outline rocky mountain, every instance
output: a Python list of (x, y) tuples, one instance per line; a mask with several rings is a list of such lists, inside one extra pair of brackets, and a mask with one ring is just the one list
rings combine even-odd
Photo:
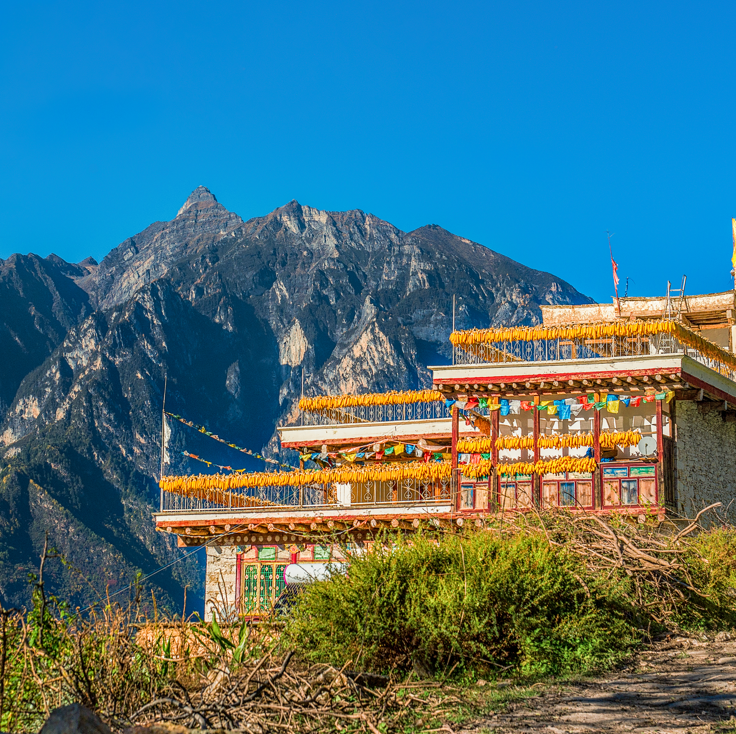
[(5, 260), (0, 260), (0, 352), (2, 359), (0, 366), (0, 420), (3, 418), (23, 379), (41, 364), (61, 342), (69, 329), (92, 311), (88, 294), (76, 283), (89, 274), (94, 266), (88, 262), (73, 266), (54, 255), (44, 259), (32, 254), (27, 256), (16, 254)]
[[(46, 533), (90, 585), (103, 592), (107, 583), (123, 584), (141, 570), (146, 574), (183, 554), (153, 529), (150, 514), (158, 499), (160, 412), (165, 374), (168, 380), (167, 407), (244, 446), (276, 453), (275, 425), (295, 419), (303, 372), (306, 394), (410, 388), (428, 384), (427, 365), (448, 361), (452, 295), (457, 295), (457, 327), (538, 322), (542, 303), (584, 303), (590, 301), (568, 284), (431, 224), (408, 234), (364, 211), (325, 212), (292, 202), (263, 217), (244, 221), (224, 208), (206, 188), (195, 189), (173, 221), (156, 223), (119, 245), (96, 267), (89, 263), (75, 266), (28, 257), (38, 273), (53, 272), (57, 280), (11, 274), (30, 269), (18, 255), (3, 263), (7, 281), (18, 286), (2, 292), (0, 304), (13, 303), (26, 324), (43, 305), (42, 336), (28, 351), (26, 374), (12, 381), (0, 372), (0, 384), (15, 385), (0, 430), (4, 467), (0, 476), (0, 603), (19, 603), (27, 597), (23, 580)], [(200, 569), (194, 556), (155, 577), (156, 591), (165, 604), (179, 604), (184, 583), (198, 584)], [(175, 445), (229, 465), (248, 465), (246, 458), (184, 429), (176, 432)], [(88, 603), (92, 592), (75, 581), (74, 571), (61, 569), (58, 582), (75, 601)], [(183, 464), (179, 455), (177, 471), (200, 471), (201, 465)], [(23, 278), (38, 284), (39, 293), (22, 288)]]

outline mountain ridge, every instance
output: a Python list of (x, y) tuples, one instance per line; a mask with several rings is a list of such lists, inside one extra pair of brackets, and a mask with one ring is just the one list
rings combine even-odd
[[(28, 368), (0, 416), (0, 538), (16, 550), (0, 563), (0, 603), (21, 603), (24, 599), (20, 586), (3, 583), (3, 573), (17, 580), (17, 568), (29, 569), (41, 537), (17, 524), (13, 516), (34, 517), (33, 529), (42, 526), (44, 506), (54, 527), (71, 527), (90, 547), (68, 547), (70, 562), (83, 569), (87, 550), (119, 567), (94, 570), (95, 578), (130, 579), (178, 556), (170, 538), (155, 532), (149, 515), (158, 500), (160, 414), (165, 375), (168, 381), (167, 406), (240, 445), (288, 460), (279, 448), (275, 425), (295, 421), (302, 380), (307, 394), (354, 392), (423, 387), (429, 383), (427, 365), (449, 362), (453, 294), (457, 301), (455, 317), (458, 328), (539, 322), (539, 304), (591, 302), (562, 279), (533, 269), (433, 224), (406, 232), (372, 214), (358, 210), (327, 212), (291, 201), (264, 216), (244, 221), (221, 205), (207, 188), (198, 186), (170, 222), (157, 222), (119, 244), (100, 262), (71, 265), (67, 276), (62, 263), (18, 260), (18, 274), (12, 275), (13, 266), (0, 265), (0, 303), (16, 302), (19, 322), (33, 324), (34, 303), (18, 294), (33, 284), (46, 313), (64, 315), (28, 360)], [(203, 469), (181, 455), (183, 449), (226, 465), (253, 469), (260, 465), (183, 429), (174, 435), (170, 471), (186, 473)], [(176, 606), (184, 585), (200, 583), (201, 566), (186, 564), (175, 566), (156, 588), (167, 604)], [(89, 603), (90, 595), (61, 572), (59, 580), (77, 602)], [(27, 510), (10, 510), (3, 493), (24, 498)], [(0, 385), (13, 386), (0, 363)], [(0, 338), (16, 325), (0, 321)], [(19, 285), (2, 292), (3, 268), (7, 271), (5, 282)], [(88, 504), (100, 502), (99, 513), (90, 516)], [(45, 282), (49, 271), (64, 288)], [(50, 496), (45, 506), (32, 498)]]

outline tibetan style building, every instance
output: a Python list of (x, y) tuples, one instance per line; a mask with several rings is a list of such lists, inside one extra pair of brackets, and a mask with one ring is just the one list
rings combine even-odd
[(500, 513), (525, 512), (532, 508), (624, 514), (640, 521), (692, 514), (718, 500), (727, 507), (736, 494), (736, 293), (728, 292), (679, 299), (623, 298), (611, 305), (542, 306), (542, 325), (453, 332), (453, 365), (432, 367), (433, 389), (411, 392), (302, 398), (300, 425), (279, 427), (282, 446), (300, 452), (302, 469), (269, 473), (163, 477), (160, 511), (155, 517), (158, 530), (177, 534), (181, 546), (196, 546), (218, 537), (207, 549), (207, 614), (214, 605), (254, 616), (267, 612), (282, 590), (285, 565), (342, 560), (346, 552), (370, 544), (379, 532), (483, 524)]

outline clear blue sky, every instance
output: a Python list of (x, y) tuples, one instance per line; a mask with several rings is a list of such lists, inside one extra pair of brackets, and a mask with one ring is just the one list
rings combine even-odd
[(690, 293), (730, 288), (731, 217), (736, 215), (736, 3), (632, 2), (293, 2), (66, 2), (7, 3), (0, 30), (0, 258), (15, 252), (55, 253), (70, 260), (102, 255), (153, 221), (173, 218), (189, 192), (200, 183), (210, 188), (224, 205), (248, 219), (292, 200), (329, 210), (363, 208), (407, 231), (433, 222), (536, 268), (552, 271), (596, 299), (609, 299), (613, 292), (605, 231), (614, 230), (614, 254), (633, 295), (657, 295), (687, 272)]

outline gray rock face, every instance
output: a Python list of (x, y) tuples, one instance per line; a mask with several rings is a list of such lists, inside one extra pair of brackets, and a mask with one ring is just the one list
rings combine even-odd
[(40, 734), (112, 734), (110, 729), (92, 712), (78, 703), (54, 709), (42, 728)]
[(226, 236), (242, 224), (241, 218), (225, 209), (205, 187), (200, 186), (190, 195), (173, 220), (169, 222), (156, 222), (139, 234), (126, 240), (108, 254), (102, 261), (92, 277), (85, 280), (84, 286), (92, 297), (93, 302), (98, 308), (107, 309), (124, 302), (139, 288), (159, 278), (179, 259), (192, 254)]
[[(163, 375), (168, 374), (167, 407), (246, 447), (277, 453), (276, 424), (295, 420), (303, 373), (306, 394), (416, 388), (429, 384), (427, 365), (449, 362), (453, 293), (457, 298), (457, 328), (538, 323), (541, 303), (584, 303), (590, 301), (556, 276), (534, 270), (432, 224), (407, 233), (364, 211), (326, 212), (291, 202), (264, 217), (244, 221), (221, 206), (207, 189), (200, 187), (189, 197), (174, 221), (155, 224), (117, 247), (96, 267), (90, 263), (74, 275), (100, 306), (94, 313), (82, 311), (17, 389), (0, 428), (0, 451), (24, 477), (0, 478), (0, 542), (17, 549), (0, 561), (0, 602), (22, 602), (19, 580), (37, 557), (44, 514), (34, 506), (22, 511), (34, 522), (3, 522), (3, 513), (17, 518), (21, 505), (49, 495), (48, 512), (59, 518), (60, 507), (69, 515), (64, 523), (48, 522), (58, 536), (49, 540), (69, 553), (71, 562), (95, 575), (124, 582), (138, 567), (148, 573), (178, 553), (164, 536), (154, 532), (149, 513), (156, 502)], [(203, 468), (176, 453), (184, 448), (228, 466), (235, 460), (212, 441), (179, 432), (171, 455), (180, 457), (175, 471), (199, 471)], [(169, 600), (195, 572), (192, 566), (179, 565), (156, 579)], [(67, 544), (63, 527), (89, 530), (85, 543)], [(108, 567), (110, 558), (126, 558), (125, 572)], [(74, 601), (85, 604), (87, 591), (80, 589)], [(100, 560), (93, 568), (89, 556)]]
[(87, 272), (79, 266), (71, 265), (54, 255), (44, 259), (32, 254), (27, 256), (15, 254), (6, 260), (0, 260), (0, 421), (12, 401), (23, 379), (41, 364), (61, 342), (69, 329), (92, 311), (87, 293), (74, 282)]

